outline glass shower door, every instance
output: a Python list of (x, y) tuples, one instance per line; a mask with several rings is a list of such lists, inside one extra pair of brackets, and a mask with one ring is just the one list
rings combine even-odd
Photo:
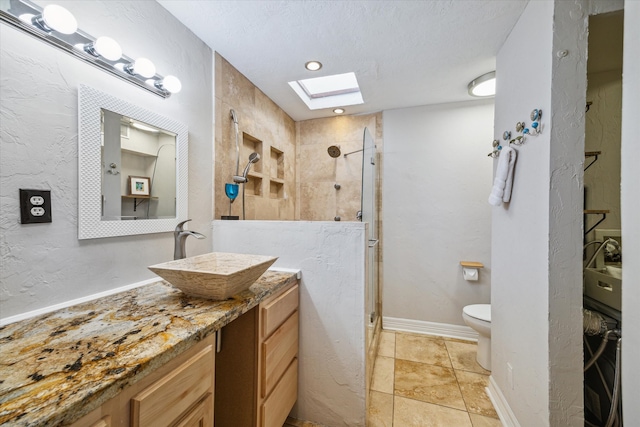
[(376, 182), (377, 178), (375, 141), (368, 129), (365, 127), (363, 137), (362, 191), (361, 200), (361, 207), (362, 221), (368, 223), (368, 251), (367, 274), (366, 311), (366, 324), (374, 328), (379, 313), (378, 304), (378, 236), (377, 227), (378, 223), (377, 212)]

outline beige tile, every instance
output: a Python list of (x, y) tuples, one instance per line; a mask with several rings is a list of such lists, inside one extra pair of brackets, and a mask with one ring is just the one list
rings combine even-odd
[(394, 359), (386, 357), (377, 357), (375, 362), (372, 382), (371, 385), (371, 390), (377, 391), (390, 394), (393, 394), (394, 386)]
[(494, 418), (498, 418), (497, 414), (485, 390), (489, 381), (489, 376), (470, 372), (456, 370), (455, 372), (466, 407), (469, 412)]
[(401, 333), (396, 333), (396, 358), (446, 367), (451, 367), (451, 363), (447, 351), (444, 340), (439, 338)]
[(473, 427), (502, 427), (503, 425), (499, 419), (487, 417), (475, 414), (469, 414), (470, 416)]
[(367, 427), (392, 427), (393, 417), (393, 395), (389, 394), (372, 391), (370, 394), (369, 406), (367, 416)]
[(469, 416), (466, 412), (441, 406), (404, 398), (397, 396), (394, 399), (394, 410), (393, 427), (472, 427)]
[(476, 361), (477, 349), (477, 343), (461, 341), (444, 340), (450, 357), (453, 368), (457, 370), (462, 370), (474, 372), (486, 375), (489, 375), (491, 372), (481, 367)]
[(395, 357), (395, 333), (383, 331), (381, 332), (378, 353), (379, 356), (391, 357)]
[(465, 404), (457, 382), (453, 369), (432, 365), (397, 359), (395, 361), (395, 376), (394, 393), (395, 395), (446, 406), (457, 409), (466, 410)]

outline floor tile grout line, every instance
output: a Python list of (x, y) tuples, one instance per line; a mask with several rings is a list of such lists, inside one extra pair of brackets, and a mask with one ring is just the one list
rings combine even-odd
[[(392, 397), (391, 427), (393, 426), (395, 420), (396, 404), (396, 397), (402, 397), (406, 399), (437, 406), (446, 409), (464, 412), (466, 413), (470, 424), (473, 427), (472, 414), (485, 417), (492, 418), (485, 415), (470, 411), (466, 400), (463, 394), (459, 379), (458, 378), (457, 371), (483, 376), (489, 376), (490, 372), (488, 373), (465, 369), (454, 369), (452, 356), (446, 344), (447, 341), (458, 342), (455, 340), (450, 340), (444, 339), (445, 343), (445, 349), (455, 378), (458, 389), (465, 405), (465, 410), (444, 405), (437, 403), (427, 402), (409, 397), (396, 395), (395, 383), (396, 377), (396, 372), (395, 365), (397, 360), (405, 360), (397, 358), (397, 346), (398, 336), (404, 333), (401, 331), (383, 331), (392, 334), (393, 338), (393, 384), (391, 397)], [(408, 361), (442, 368), (440, 365), (408, 360)], [(407, 335), (421, 335), (419, 334), (412, 334), (408, 333)]]

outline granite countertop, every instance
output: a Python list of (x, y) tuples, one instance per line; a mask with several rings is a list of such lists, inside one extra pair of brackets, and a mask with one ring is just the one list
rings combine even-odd
[(257, 305), (266, 298), (296, 281), (296, 273), (267, 271), (247, 290), (226, 301), (214, 301), (188, 296), (166, 282), (162, 281), (36, 317), (0, 327), (0, 424), (23, 426), (52, 426), (72, 423), (114, 396), (125, 386), (134, 383)]

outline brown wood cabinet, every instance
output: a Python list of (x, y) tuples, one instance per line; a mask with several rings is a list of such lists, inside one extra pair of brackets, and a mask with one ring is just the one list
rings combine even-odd
[(125, 388), (117, 395), (98, 408), (72, 424), (72, 427), (189, 427), (194, 426), (213, 427), (215, 356), (215, 333), (138, 382)]
[(221, 350), (216, 356), (216, 376), (215, 427), (282, 427), (297, 398), (298, 368), (298, 316), (299, 286), (295, 284), (264, 301), (258, 306), (223, 328), (221, 332), (222, 345)]
[(215, 418), (215, 427), (282, 427), (297, 398), (298, 370), (298, 312), (299, 288), (297, 282), (271, 297), (227, 325), (218, 332), (220, 343), (216, 342), (216, 334), (209, 336), (140, 381), (123, 389), (120, 393), (95, 410), (74, 423), (71, 427), (213, 427)]

